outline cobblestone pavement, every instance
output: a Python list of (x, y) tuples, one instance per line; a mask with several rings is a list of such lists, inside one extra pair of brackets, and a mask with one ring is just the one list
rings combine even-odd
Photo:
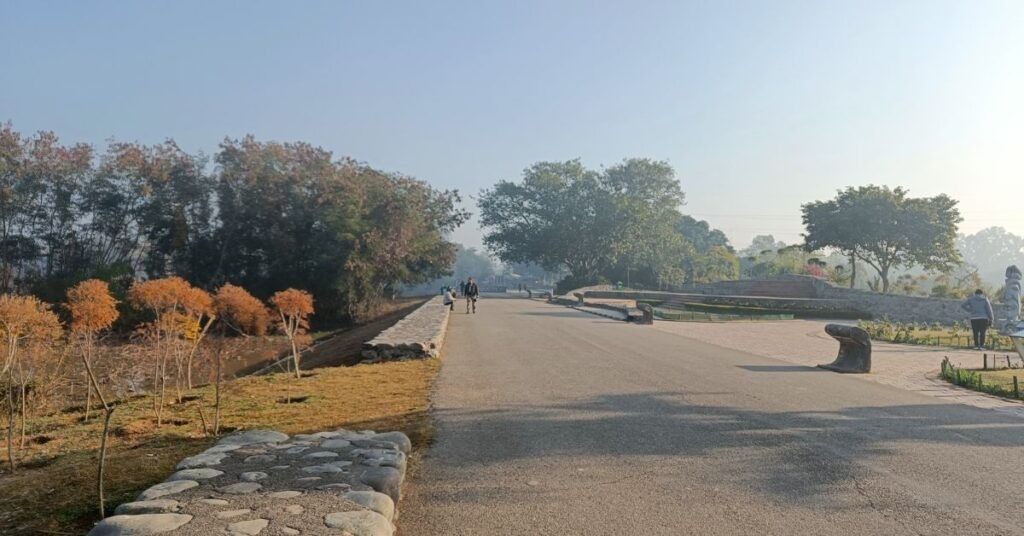
[[(792, 320), (773, 322), (682, 322), (656, 321), (653, 328), (662, 331), (727, 348), (808, 366), (831, 362), (837, 354), (839, 344), (824, 332), (824, 326), (831, 321), (806, 320)], [(944, 399), (950, 401), (1012, 414), (1024, 419), (1024, 404), (991, 396), (954, 386), (937, 378), (942, 358), (948, 356), (953, 365), (974, 368), (981, 368), (983, 352), (937, 347), (930, 347), (873, 342), (872, 370), (870, 374), (852, 376)]]
[(347, 534), (353, 536), (391, 536), (411, 443), (401, 432), (376, 433), (371, 431), (354, 432), (342, 429), (313, 434), (287, 435), (269, 430), (252, 430), (227, 436), (215, 446), (197, 455), (183, 459), (168, 479), (145, 490), (132, 502), (119, 505), (113, 514), (95, 526), (88, 536), (168, 534), (191, 536), (222, 534), (230, 536), (258, 536)]

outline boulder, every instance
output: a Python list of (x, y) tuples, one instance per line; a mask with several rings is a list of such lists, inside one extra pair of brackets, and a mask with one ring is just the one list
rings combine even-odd
[(87, 536), (141, 536), (165, 533), (175, 530), (191, 521), (194, 516), (174, 513), (162, 513), (160, 514), (118, 515), (109, 517), (101, 521), (89, 532)]
[(327, 527), (340, 530), (353, 536), (392, 536), (393, 528), (389, 520), (377, 512), (366, 510), (358, 510), (360, 511), (338, 512), (328, 514), (324, 519), (324, 523)]

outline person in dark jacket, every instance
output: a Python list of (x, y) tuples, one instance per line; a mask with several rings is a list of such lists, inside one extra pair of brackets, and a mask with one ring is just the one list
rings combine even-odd
[(974, 294), (962, 303), (961, 308), (968, 312), (973, 334), (975, 349), (980, 350), (984, 348), (987, 329), (994, 323), (994, 316), (993, 309), (990, 302), (981, 289), (977, 289)]
[(476, 304), (479, 294), (479, 288), (474, 279), (471, 276), (467, 281), (464, 293), (466, 300), (466, 313), (469, 314), (472, 307), (472, 313), (475, 314), (476, 310)]

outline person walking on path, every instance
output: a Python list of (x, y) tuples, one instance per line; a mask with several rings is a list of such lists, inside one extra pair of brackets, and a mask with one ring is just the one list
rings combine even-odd
[(459, 291), (459, 295), (464, 295), (465, 293), (466, 283), (464, 280), (460, 280), (458, 285)]
[(475, 314), (476, 310), (476, 304), (479, 294), (479, 289), (477, 284), (471, 276), (465, 286), (464, 296), (466, 297), (466, 313), (469, 314), (472, 307), (472, 313)]
[(973, 334), (975, 349), (980, 350), (984, 348), (987, 329), (994, 324), (994, 315), (992, 306), (989, 300), (981, 289), (977, 289), (974, 294), (962, 303), (961, 308), (968, 312)]

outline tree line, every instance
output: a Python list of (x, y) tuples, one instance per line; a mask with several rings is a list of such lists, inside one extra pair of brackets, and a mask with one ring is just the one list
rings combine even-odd
[(53, 132), (24, 135), (8, 124), (0, 126), (0, 293), (33, 294), (48, 302), (62, 301), (68, 288), (91, 277), (110, 282), (115, 294), (122, 297), (134, 280), (179, 276), (206, 290), (230, 283), (242, 286), (264, 300), (276, 289), (295, 287), (311, 292), (317, 299), (320, 321), (333, 322), (366, 317), (399, 286), (428, 281), (448, 272), (456, 250), (444, 237), (469, 216), (458, 207), (459, 192), (438, 190), (407, 175), (381, 171), (350, 158), (335, 158), (331, 152), (304, 142), (257, 141), (253, 136), (224, 140), (212, 158), (183, 150), (172, 139), (155, 145), (112, 142), (101, 152), (87, 143), (63, 144)]
[(957, 245), (957, 227), (962, 220), (955, 200), (945, 195), (912, 198), (906, 188), (869, 185), (840, 190), (834, 199), (803, 204), (804, 243), (786, 246), (767, 236), (758, 237), (753, 245), (738, 256), (723, 232), (680, 212), (685, 197), (669, 163), (636, 157), (600, 170), (587, 169), (579, 160), (537, 163), (523, 171), (520, 181), (502, 181), (482, 193), (479, 203), (487, 247), (506, 263), (533, 262), (551, 270), (565, 269), (571, 274), (559, 283), (559, 291), (604, 282), (624, 282), (633, 286), (671, 288), (686, 284), (750, 277), (770, 277), (784, 273), (802, 273), (857, 285), (857, 267), (863, 265), (876, 272), (868, 286), (883, 293), (909, 288), (912, 283), (900, 270), (915, 267), (941, 274), (937, 284), (940, 295), (955, 294), (978, 279), (965, 271)]

